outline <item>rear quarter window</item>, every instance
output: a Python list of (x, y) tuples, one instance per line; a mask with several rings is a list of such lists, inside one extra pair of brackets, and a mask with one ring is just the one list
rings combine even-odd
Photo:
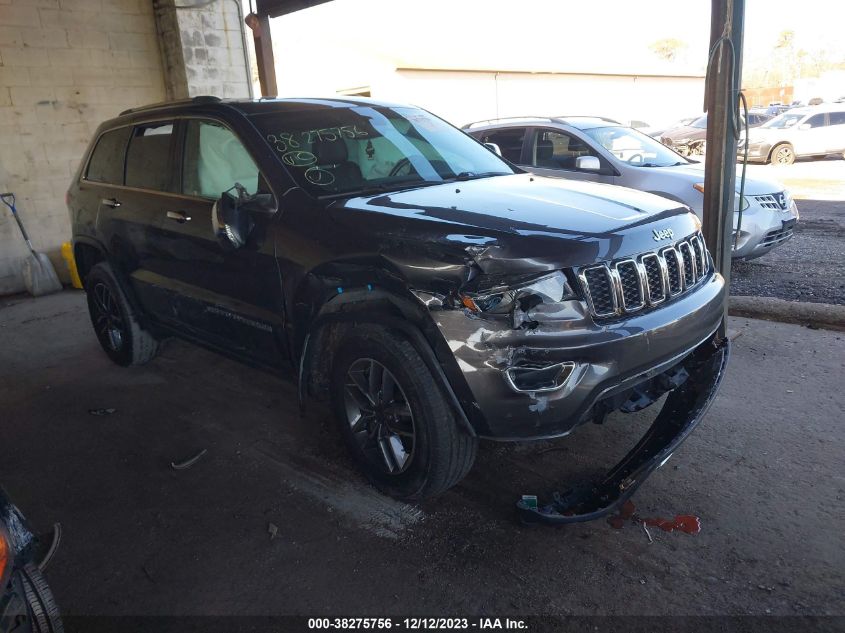
[(104, 133), (97, 142), (90, 159), (86, 175), (87, 180), (104, 183), (122, 185), (124, 176), (124, 160), (128, 138), (132, 129), (127, 127), (114, 130)]

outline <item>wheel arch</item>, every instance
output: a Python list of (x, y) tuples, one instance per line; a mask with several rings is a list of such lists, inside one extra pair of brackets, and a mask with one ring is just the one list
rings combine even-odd
[(311, 396), (323, 401), (328, 396), (332, 356), (331, 351), (357, 323), (374, 323), (398, 332), (412, 343), (442, 389), (461, 426), (470, 434), (477, 435), (480, 422), (475, 420), (471, 423), (467, 411), (471, 409), (471, 392), (445, 340), (434, 322), (428, 309), (414, 291), (389, 269), (369, 269), (369, 277), (373, 281), (364, 281), (354, 273), (345, 278), (337, 277), (338, 262), (310, 272), (301, 282), (295, 294), (291, 338), (291, 348), (298, 375), (300, 406)]

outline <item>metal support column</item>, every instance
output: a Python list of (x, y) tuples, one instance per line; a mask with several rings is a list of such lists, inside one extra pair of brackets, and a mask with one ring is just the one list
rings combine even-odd
[(246, 17), (245, 22), (252, 29), (260, 85), (262, 96), (276, 96), (278, 93), (272, 41), (270, 29), (270, 16), (266, 13), (260, 12), (258, 15), (252, 13)]
[[(741, 77), (745, 0), (711, 0), (711, 54), (705, 88), (705, 109), (708, 115), (706, 146), (703, 220), (703, 234), (713, 256), (715, 265), (729, 286), (730, 278), (736, 171), (737, 140), (732, 119), (737, 116)], [(726, 335), (727, 313), (727, 298), (724, 307), (724, 317), (720, 332), (722, 336)]]

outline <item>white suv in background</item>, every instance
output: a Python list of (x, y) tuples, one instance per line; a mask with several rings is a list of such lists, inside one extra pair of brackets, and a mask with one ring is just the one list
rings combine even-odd
[[(703, 215), (704, 166), (681, 155), (639, 131), (602, 117), (567, 116), (549, 118), (527, 117), (472, 123), (462, 129), (512, 162), (538, 175), (597, 182), (623, 186), (660, 195), (690, 207), (700, 219)], [(733, 258), (749, 260), (759, 257), (791, 238), (798, 215), (797, 208), (788, 191), (775, 179), (755, 177), (746, 179), (744, 198), (735, 202), (734, 231), (738, 233), (732, 254)], [(615, 194), (609, 190), (609, 199)]]
[[(759, 162), (777, 164), (792, 164), (797, 157), (823, 157), (830, 154), (845, 155), (845, 104), (835, 103), (816, 106), (791, 109), (760, 126), (749, 131), (748, 158), (749, 162)], [(745, 138), (741, 138), (738, 148), (739, 155), (743, 155)]]

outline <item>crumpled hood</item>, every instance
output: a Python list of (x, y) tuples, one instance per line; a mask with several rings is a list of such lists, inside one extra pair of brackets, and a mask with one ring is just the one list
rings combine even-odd
[[(671, 173), (679, 178), (684, 178), (692, 185), (704, 182), (704, 163), (692, 163), (689, 164), (657, 168), (642, 168)], [(746, 174), (745, 193), (749, 195), (759, 195), (780, 192), (785, 190), (784, 185), (775, 179), (768, 177), (761, 177), (756, 174), (753, 178)], [(736, 168), (736, 178), (735, 187), (739, 193), (741, 173), (741, 163)]]
[(447, 183), (399, 192), (352, 198), (330, 207), (331, 217), (338, 223), (359, 234), (361, 240), (378, 240), (378, 250), (396, 259), (423, 249), (429, 251), (435, 246), (471, 257), (487, 272), (523, 272), (549, 270), (613, 259), (654, 249), (656, 245), (652, 231), (670, 229), (679, 240), (699, 229), (699, 222), (686, 207), (661, 197), (623, 187), (521, 174)]

